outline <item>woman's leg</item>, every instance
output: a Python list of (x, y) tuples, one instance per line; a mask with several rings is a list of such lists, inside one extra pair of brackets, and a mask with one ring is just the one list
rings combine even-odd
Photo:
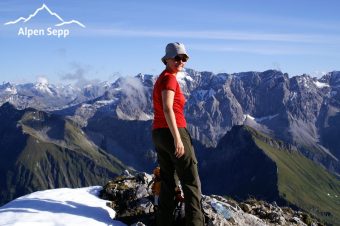
[(181, 127), (179, 130), (181, 137), (183, 143), (185, 148), (185, 154), (175, 162), (175, 168), (178, 175), (180, 179), (184, 195), (185, 202), (185, 206), (186, 226), (204, 226), (204, 218), (201, 205), (201, 183), (199, 177), (197, 166), (197, 161), (193, 146), (192, 145), (191, 138), (187, 130)]
[(175, 208), (174, 198), (175, 194), (175, 188), (176, 186), (174, 176), (175, 171), (174, 164), (168, 149), (174, 150), (174, 146), (173, 141), (171, 143), (172, 136), (169, 130), (168, 133), (165, 129), (161, 129), (153, 132), (153, 139), (156, 149), (158, 157), (158, 161), (160, 166), (161, 187), (159, 201), (159, 207), (156, 218), (157, 224), (159, 226), (172, 226), (173, 220), (173, 212)]

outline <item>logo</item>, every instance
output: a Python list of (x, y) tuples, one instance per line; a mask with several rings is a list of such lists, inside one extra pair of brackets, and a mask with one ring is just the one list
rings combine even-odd
[(43, 4), (40, 8), (36, 9), (34, 13), (29, 15), (27, 18), (23, 17), (21, 17), (13, 21), (6, 22), (4, 25), (6, 26), (8, 25), (12, 25), (16, 24), (20, 22), (22, 23), (26, 23), (36, 16), (41, 11), (45, 10), (52, 16), (56, 18), (57, 18), (58, 22), (53, 26), (55, 27), (40, 28), (36, 28), (20, 27), (18, 31), (18, 36), (23, 36), (28, 38), (36, 36), (48, 36), (61, 38), (61, 37), (65, 38), (70, 35), (70, 31), (69, 29), (65, 29), (59, 28), (57, 27), (61, 27), (65, 25), (74, 24), (79, 26), (83, 28), (86, 26), (77, 20), (71, 19), (73, 20), (66, 21), (56, 13), (49, 9), (47, 5)]

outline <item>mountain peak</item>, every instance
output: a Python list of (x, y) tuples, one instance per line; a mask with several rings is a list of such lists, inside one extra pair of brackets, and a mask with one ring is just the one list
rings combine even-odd
[(322, 77), (320, 80), (320, 81), (329, 83), (330, 86), (340, 87), (340, 71), (334, 71), (330, 72), (323, 76)]
[(0, 106), (0, 111), (11, 111), (15, 110), (15, 111), (17, 110), (15, 106), (11, 103), (10, 102), (6, 102)]

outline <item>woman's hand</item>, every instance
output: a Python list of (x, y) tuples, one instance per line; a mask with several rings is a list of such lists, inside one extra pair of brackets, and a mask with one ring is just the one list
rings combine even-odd
[(184, 146), (181, 139), (179, 139), (181, 138), (177, 139), (174, 141), (175, 149), (175, 156), (178, 158), (182, 157), (184, 155), (185, 151)]

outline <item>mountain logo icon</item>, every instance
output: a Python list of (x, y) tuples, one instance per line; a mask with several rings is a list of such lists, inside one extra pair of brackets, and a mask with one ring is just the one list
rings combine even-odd
[(13, 21), (6, 22), (4, 25), (12, 25), (17, 23), (20, 22), (26, 23), (27, 22), (36, 16), (40, 11), (45, 10), (52, 16), (56, 17), (56, 18), (61, 22), (56, 24), (53, 26), (59, 27), (69, 24), (76, 24), (81, 27), (85, 28), (85, 25), (78, 21), (73, 19), (68, 21), (66, 21), (56, 13), (49, 9), (47, 5), (45, 4), (43, 4), (40, 8), (36, 9), (34, 13), (29, 15), (27, 18), (23, 17), (21, 17)]

